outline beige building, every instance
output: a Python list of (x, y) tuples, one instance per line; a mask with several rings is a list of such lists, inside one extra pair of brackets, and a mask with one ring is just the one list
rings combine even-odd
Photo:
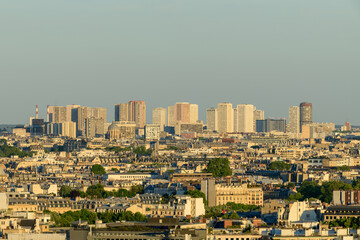
[(85, 119), (85, 137), (90, 138), (102, 136), (104, 135), (104, 120), (103, 118), (99, 118), (91, 117)]
[(219, 103), (218, 106), (217, 110), (218, 114), (218, 132), (220, 133), (224, 133), (233, 132), (233, 111), (232, 104), (230, 103)]
[(72, 121), (76, 123), (77, 132), (77, 136), (84, 136), (85, 134), (85, 119), (91, 117), (91, 107), (80, 107), (76, 108), (73, 108), (72, 111)]
[(60, 123), (59, 135), (62, 136), (73, 138), (76, 138), (76, 124), (75, 122), (68, 121)]
[(235, 183), (229, 184), (225, 183), (215, 184), (216, 198), (216, 205), (224, 205), (229, 202), (233, 202), (239, 204), (249, 204), (253, 205), (262, 206), (263, 204), (263, 192), (261, 187), (253, 187), (249, 188), (246, 184)]
[(135, 138), (135, 130), (136, 126), (135, 122), (123, 121), (121, 122), (114, 122), (109, 126), (107, 134), (107, 138), (111, 140), (120, 139), (131, 139)]
[(190, 123), (197, 123), (198, 119), (198, 105), (196, 104), (190, 104)]
[(298, 137), (300, 133), (300, 108), (297, 106), (293, 106), (289, 107), (289, 123), (287, 128), (286, 131), (287, 132), (294, 135), (296, 137)]
[(76, 105), (72, 104), (74, 105), (67, 105), (66, 108), (66, 121), (72, 121), (72, 109), (80, 107), (80, 105)]
[(253, 132), (255, 131), (254, 126), (254, 116), (255, 106), (250, 104), (240, 104), (238, 105), (237, 106), (237, 129), (235, 129), (235, 132)]
[(217, 131), (218, 129), (218, 112), (216, 108), (209, 108), (211, 109), (207, 109), (207, 129), (211, 131)]
[(102, 118), (104, 121), (105, 124), (107, 121), (107, 109), (105, 108), (93, 108), (92, 111), (92, 117), (99, 119)]
[(254, 110), (254, 130), (256, 130), (256, 121), (259, 120), (264, 120), (264, 111), (262, 110)]
[(146, 123), (146, 105), (145, 101), (130, 101), (129, 104), (129, 121), (134, 121), (136, 125), (137, 128), (144, 128), (144, 127)]
[(129, 121), (129, 110), (128, 103), (120, 103), (115, 105), (115, 121)]
[(62, 106), (48, 106), (48, 122), (57, 123), (66, 121), (67, 114), (66, 109), (66, 107)]
[(152, 119), (153, 119), (152, 123), (160, 126), (160, 130), (163, 131), (165, 126), (166, 126), (167, 118), (167, 112), (166, 108), (154, 108), (152, 112)]
[(175, 107), (173, 106), (168, 106), (168, 126), (175, 126), (176, 121), (175, 120)]
[(333, 123), (313, 123), (309, 124), (306, 124), (301, 126), (302, 128), (302, 138), (306, 139), (325, 138), (327, 135), (332, 133), (335, 129), (335, 124)]

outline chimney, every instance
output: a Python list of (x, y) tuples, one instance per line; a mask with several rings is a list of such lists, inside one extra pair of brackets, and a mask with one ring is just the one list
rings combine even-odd
[(36, 105), (36, 114), (35, 118), (38, 119), (38, 105)]

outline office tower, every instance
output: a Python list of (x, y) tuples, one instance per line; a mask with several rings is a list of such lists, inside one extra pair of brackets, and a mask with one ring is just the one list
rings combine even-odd
[(298, 135), (300, 132), (300, 108), (297, 106), (293, 106), (289, 107), (289, 122), (287, 132), (291, 133), (296, 134)]
[(164, 127), (166, 126), (167, 116), (167, 112), (166, 108), (154, 108), (152, 112), (152, 119), (153, 119), (152, 123), (155, 124), (160, 125), (160, 130), (163, 131), (164, 131)]
[(238, 119), (237, 108), (234, 108), (233, 111), (233, 132), (238, 132)]
[(126, 103), (115, 104), (115, 121), (119, 122), (120, 121), (129, 121), (129, 105), (130, 104)]
[(107, 109), (105, 108), (93, 108), (92, 111), (92, 116), (99, 119), (102, 118), (104, 121), (105, 124), (107, 121)]
[(66, 121), (67, 114), (66, 109), (66, 107), (62, 106), (48, 106), (48, 121), (52, 123), (57, 123)]
[(311, 124), (312, 122), (312, 104), (307, 102), (304, 102), (300, 104), (300, 127), (302, 132), (302, 126), (307, 124)]
[(175, 106), (168, 106), (168, 126), (175, 126)]
[[(45, 132), (45, 124), (44, 119), (33, 118), (31, 121), (32, 121), (30, 130), (31, 136), (40, 136), (44, 134)], [(38, 114), (35, 115), (38, 116)]]
[(211, 131), (218, 131), (218, 112), (216, 108), (209, 108), (211, 109), (207, 109), (207, 129)]
[(146, 123), (146, 105), (145, 101), (130, 101), (129, 104), (129, 121), (134, 121), (136, 125), (137, 128), (144, 128), (144, 127)]
[(190, 123), (190, 103), (184, 102), (180, 102), (182, 103), (175, 103), (175, 122), (188, 123)]
[(254, 110), (254, 130), (256, 130), (256, 121), (259, 120), (264, 120), (264, 111), (262, 110)]
[(76, 123), (77, 135), (78, 136), (85, 136), (85, 119), (91, 117), (91, 107), (79, 107), (77, 108), (73, 108), (72, 111), (72, 121)]
[(257, 120), (256, 123), (256, 132), (273, 132), (271, 131), (285, 132), (286, 130), (286, 120), (284, 119), (267, 119), (263, 120)]
[(76, 105), (72, 104), (74, 105), (67, 105), (66, 108), (66, 121), (72, 121), (72, 109), (80, 107), (80, 105)]
[(254, 132), (254, 112), (255, 108), (254, 105), (248, 104), (241, 104), (237, 105), (237, 116), (238, 114), (237, 121), (238, 119), (237, 127), (237, 131), (240, 132)]
[(232, 104), (230, 103), (219, 103), (218, 106), (217, 110), (218, 112), (218, 132), (221, 133), (225, 133), (232, 132), (233, 130), (233, 111)]
[(102, 118), (88, 117), (90, 118), (85, 118), (85, 137), (90, 138), (103, 136), (104, 134), (104, 119)]
[(190, 104), (190, 123), (197, 123), (198, 119), (198, 105), (196, 104)]
[(73, 138), (76, 138), (76, 124), (75, 122), (67, 121), (65, 122), (58, 123), (60, 124), (59, 135), (62, 136)]

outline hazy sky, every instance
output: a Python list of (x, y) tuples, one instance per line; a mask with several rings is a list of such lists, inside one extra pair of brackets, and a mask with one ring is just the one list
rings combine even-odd
[(216, 106), (218, 102), (250, 103), (265, 111), (266, 117), (287, 117), (289, 106), (305, 101), (313, 102), (313, 121), (342, 123), (348, 121), (360, 125), (359, 97), (360, 81), (360, 5), (358, 0), (157, 0), (50, 0), (2, 0), (0, 4), (0, 77), (1, 81), (0, 106), (0, 123), (27, 123), (30, 116), (34, 115), (36, 103), (40, 108), (40, 114), (45, 117), (46, 105), (78, 104), (95, 107), (107, 107), (109, 121), (113, 120), (114, 104), (134, 100), (145, 100), (147, 104), (148, 121), (151, 121), (151, 109), (155, 107), (165, 107), (179, 101), (186, 101), (199, 104), (199, 117), (205, 120), (206, 108)]

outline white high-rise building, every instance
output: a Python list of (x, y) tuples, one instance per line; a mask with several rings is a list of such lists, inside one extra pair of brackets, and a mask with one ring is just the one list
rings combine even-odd
[(237, 106), (237, 116), (238, 114), (237, 121), (238, 119), (237, 127), (237, 131), (240, 132), (254, 132), (254, 114), (255, 106), (251, 104), (240, 104), (238, 105)]
[(209, 108), (211, 109), (207, 109), (207, 129), (211, 131), (218, 131), (218, 112), (216, 108)]
[(287, 130), (287, 132), (291, 133), (296, 134), (298, 135), (300, 132), (300, 108), (297, 106), (292, 106), (290, 107), (289, 108), (289, 122)]
[(220, 103), (219, 102), (217, 112), (218, 110), (218, 132), (221, 133), (228, 133), (233, 131), (233, 112), (232, 104), (230, 103)]
[(152, 112), (152, 119), (153, 119), (152, 123), (160, 126), (160, 130), (163, 131), (165, 126), (166, 126), (167, 116), (167, 112), (166, 108), (154, 108)]

